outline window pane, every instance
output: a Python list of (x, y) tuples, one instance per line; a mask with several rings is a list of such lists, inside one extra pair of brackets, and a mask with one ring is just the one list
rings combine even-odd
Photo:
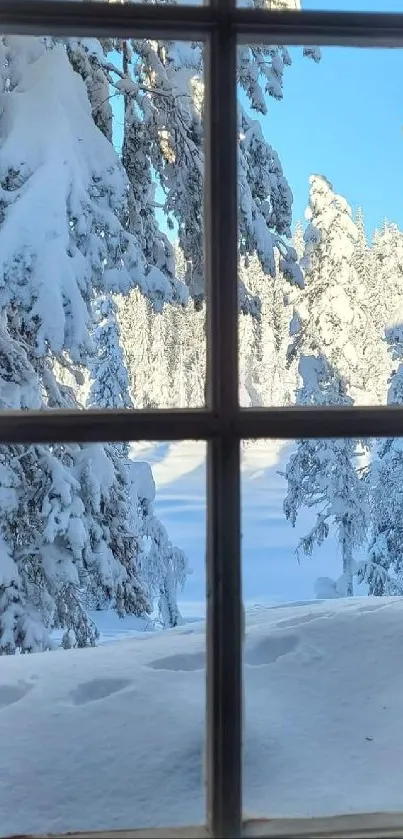
[(268, 818), (324, 816), (347, 813), (396, 811), (400, 807), (401, 791), (398, 779), (402, 768), (400, 634), (402, 615), (402, 540), (401, 441), (341, 440), (245, 442), (242, 457), (243, 575), (246, 628), (244, 647), (245, 710), (244, 719), (244, 812)]
[(403, 222), (397, 174), (401, 159), (402, 135), (398, 91), (395, 84), (403, 64), (401, 50), (326, 48), (320, 51), (254, 45), (239, 47), (239, 220), (241, 307), (239, 322), (240, 401), (243, 406), (307, 404), (379, 405), (401, 400), (399, 388), (390, 381), (403, 357), (402, 306)]
[(0, 227), (0, 269), (3, 279), (0, 294), (2, 365), (0, 408), (83, 407), (123, 408), (203, 406), (204, 400), (205, 362), (203, 222), (203, 54), (198, 43), (80, 39), (23, 38), (14, 36), (1, 39), (3, 106), (1, 118), (2, 144), (0, 155), (1, 206)]
[(264, 8), (267, 10), (287, 10), (320, 11), (372, 12), (403, 13), (403, 4), (402, 0), (264, 0), (263, 3), (258, 0), (238, 0), (239, 7), (249, 7)]
[(0, 707), (1, 711), (0, 790), (0, 835), (117, 829), (202, 823), (204, 819), (203, 769), (205, 698), (204, 556), (205, 550), (205, 443), (54, 446), (0, 446), (1, 505), (0, 518)]

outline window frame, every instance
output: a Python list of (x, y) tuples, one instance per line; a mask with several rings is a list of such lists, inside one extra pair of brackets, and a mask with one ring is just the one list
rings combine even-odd
[[(205, 176), (205, 238), (207, 305), (207, 387), (206, 408), (198, 410), (108, 410), (25, 412), (5, 412), (0, 415), (0, 443), (91, 442), (199, 439), (207, 442), (207, 827), (190, 829), (182, 835), (210, 835), (224, 839), (246, 835), (270, 835), (269, 822), (242, 823), (242, 695), (240, 441), (249, 438), (276, 438), (281, 439), (338, 437), (403, 436), (403, 409), (394, 407), (354, 408), (240, 408), (238, 397), (237, 163), (237, 120), (236, 49), (238, 41), (298, 45), (382, 47), (403, 47), (403, 13), (309, 12), (235, 8), (235, 0), (212, 0), (210, 5), (198, 6), (53, 0), (3, 0), (0, 4), (0, 32), (4, 34), (137, 37), (145, 34), (154, 38), (196, 39), (205, 42), (206, 121)], [(123, 831), (120, 835), (181, 835), (173, 829), (162, 831)], [(310, 821), (310, 835), (315, 835)]]

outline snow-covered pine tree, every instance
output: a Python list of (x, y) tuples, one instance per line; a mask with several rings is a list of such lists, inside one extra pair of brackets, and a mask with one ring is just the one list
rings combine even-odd
[[(109, 44), (104, 47), (104, 57), (92, 49), (92, 60), (98, 62), (114, 92), (124, 95), (123, 162), (130, 181), (130, 226), (142, 242), (144, 250), (170, 278), (174, 272), (175, 254), (167, 237), (160, 233), (156, 219), (156, 210), (165, 214), (168, 226), (176, 226), (185, 279), (197, 308), (201, 308), (204, 295), (203, 212), (203, 109), (204, 105), (203, 54), (201, 44), (143, 41), (114, 42), (113, 55)], [(265, 140), (259, 120), (251, 118), (251, 112), (266, 113), (266, 97), (282, 98), (283, 92), (283, 73), (292, 60), (286, 48), (266, 45), (239, 48), (238, 83), (246, 94), (249, 106), (239, 110), (239, 138), (240, 252), (245, 256), (256, 253), (265, 273), (274, 276), (279, 266), (290, 283), (301, 284), (301, 273), (297, 264), (295, 251), (289, 244), (292, 196), (276, 153)], [(202, 320), (188, 322), (177, 313), (167, 313), (164, 326), (151, 316), (151, 331), (156, 330), (157, 351), (152, 337), (148, 339), (148, 350), (133, 349), (128, 365), (135, 404), (167, 406), (175, 399), (183, 403), (182, 383), (177, 376), (186, 378), (186, 403), (193, 405), (204, 404), (205, 360), (205, 338), (201, 330)], [(141, 381), (135, 356), (146, 352), (166, 366), (165, 353), (172, 353), (170, 335), (178, 342), (174, 356), (176, 371), (168, 393), (161, 390), (157, 360), (148, 381)], [(259, 313), (258, 301), (240, 278), (240, 309), (245, 312)], [(275, 6), (299, 8), (299, 0), (272, 0)], [(320, 57), (317, 49), (306, 49), (305, 54), (317, 61)], [(183, 323), (184, 332), (171, 330), (172, 321)], [(147, 394), (156, 379), (158, 403), (152, 394)], [(164, 383), (171, 379), (172, 369), (160, 376)], [(162, 333), (169, 349), (161, 353)], [(204, 338), (196, 343), (199, 350), (192, 353), (193, 339)], [(128, 315), (130, 306), (124, 306), (121, 311)], [(156, 184), (160, 187), (156, 201)]]
[(386, 326), (391, 322), (400, 311), (403, 279), (403, 232), (394, 224), (385, 221), (381, 229), (375, 231), (370, 252), (371, 274), (371, 304), (379, 331), (383, 334)]
[(344, 198), (335, 193), (329, 181), (322, 176), (315, 175), (310, 178), (309, 206), (306, 214), (309, 222), (304, 235), (305, 249), (302, 265), (305, 271), (306, 290), (301, 294), (295, 307), (294, 325), (298, 326), (290, 352), (299, 355), (300, 341), (304, 342), (305, 332), (309, 337), (309, 346), (323, 354), (346, 384), (348, 393), (357, 404), (377, 404), (382, 400), (385, 363), (382, 357), (383, 347), (378, 330), (368, 306), (366, 293), (354, 264), (354, 256), (358, 234), (349, 205)]
[[(168, 278), (172, 276), (174, 262), (171, 243), (159, 230), (156, 221), (157, 203), (171, 225), (177, 225), (179, 243), (184, 254), (186, 282), (197, 305), (204, 297), (203, 223), (203, 114), (204, 98), (202, 45), (194, 43), (142, 40), (103, 43), (80, 41), (81, 48), (90, 56), (91, 73), (101, 72), (115, 92), (124, 95), (123, 161), (131, 184), (130, 225), (142, 243), (149, 262), (157, 265)], [(264, 138), (260, 124), (249, 112), (266, 113), (266, 97), (282, 98), (283, 92), (283, 73), (292, 60), (286, 48), (267, 45), (243, 46), (239, 51), (238, 74), (239, 85), (245, 92), (250, 109), (241, 108), (239, 120), (240, 248), (242, 254), (256, 252), (266, 273), (275, 274), (275, 252), (279, 252), (284, 273), (293, 284), (302, 282), (294, 250), (287, 241), (290, 230), (292, 196), (276, 153)], [(254, 310), (256, 301), (241, 287), (240, 299), (242, 308)], [(296, 0), (275, 0), (281, 6), (300, 7)], [(308, 48), (304, 53), (309, 57), (319, 61), (319, 50)], [(160, 186), (161, 201), (156, 201), (156, 183)], [(108, 115), (102, 112), (101, 123), (108, 125)], [(101, 105), (97, 98), (93, 105), (98, 114)]]
[[(310, 555), (316, 545), (321, 545), (329, 535), (331, 527), (336, 534), (342, 557), (342, 576), (337, 585), (338, 592), (346, 596), (353, 596), (353, 579), (358, 570), (353, 553), (365, 540), (368, 524), (366, 488), (360, 468), (360, 455), (355, 441), (348, 439), (301, 439), (297, 443), (283, 474), (288, 484), (287, 496), (284, 502), (284, 513), (295, 527), (300, 508), (307, 508), (315, 511), (315, 524), (301, 540), (296, 552)], [(297, 396), (298, 405), (351, 405), (353, 400), (347, 395), (345, 383), (322, 355), (302, 355), (299, 362), (299, 368), (302, 384)]]
[(112, 297), (104, 295), (95, 299), (92, 309), (95, 327), (93, 334), (95, 349), (90, 361), (90, 369), (92, 381), (88, 402), (90, 407), (115, 408), (129, 408), (134, 406), (129, 395), (129, 385), (128, 374), (125, 366), (116, 314), (117, 306)]
[(147, 299), (138, 289), (134, 289), (127, 295), (117, 298), (117, 318), (119, 326), (124, 357), (129, 379), (129, 393), (135, 407), (139, 409), (147, 407), (150, 403), (148, 366), (149, 342), (149, 319), (151, 315), (150, 304)]
[(359, 581), (367, 584), (369, 595), (377, 596), (403, 594), (403, 555), (402, 551), (403, 539), (402, 515), (403, 507), (403, 486), (402, 482), (403, 456), (402, 440), (398, 438), (381, 440), (376, 457), (372, 461), (369, 476), (371, 515), (369, 534), (369, 541), (366, 558), (359, 563), (358, 574)]
[[(130, 392), (136, 407), (202, 407), (205, 401), (206, 355), (205, 310), (203, 303), (196, 310), (190, 300), (186, 306), (167, 306), (162, 313), (155, 314), (149, 303), (135, 290), (118, 302), (118, 318), (122, 335), (122, 341), (130, 382)], [(175, 276), (180, 277), (184, 275), (181, 254), (174, 244), (175, 262)]]
[(289, 341), (289, 324), (291, 313), (285, 292), (290, 286), (277, 265), (275, 282), (269, 282), (256, 255), (240, 262), (240, 273), (244, 283), (260, 301), (260, 317), (254, 317), (249, 314), (241, 314), (239, 320), (239, 351), (240, 385), (243, 405), (287, 405), (294, 399), (297, 380), (294, 370), (288, 368), (286, 355)]
[(141, 462), (130, 462), (129, 471), (132, 484), (131, 494), (133, 515), (135, 513), (137, 525), (141, 529), (142, 537), (139, 543), (139, 566), (150, 600), (157, 603), (160, 621), (164, 627), (173, 627), (183, 623), (177, 600), (178, 590), (182, 590), (190, 570), (187, 559), (184, 553), (170, 542), (166, 530), (154, 513), (153, 506), (155, 495), (155, 486), (149, 464)]
[[(304, 235), (306, 246), (302, 263), (306, 271), (306, 289), (297, 296), (290, 328), (292, 339), (289, 350), (289, 358), (298, 362), (302, 383), (297, 392), (297, 402), (301, 404), (353, 404), (353, 398), (359, 398), (363, 403), (370, 401), (371, 370), (366, 351), (368, 343), (372, 360), (376, 353), (376, 331), (365, 308), (365, 297), (353, 260), (357, 238), (357, 231), (347, 202), (335, 193), (327, 180), (320, 176), (312, 176), (309, 208), (307, 214), (309, 223)], [(285, 514), (294, 524), (300, 506), (319, 507), (315, 526), (301, 543), (300, 549), (310, 554), (315, 543), (320, 544), (329, 533), (329, 521), (336, 526), (342, 553), (343, 581), (341, 588), (345, 594), (352, 594), (353, 577), (357, 570), (353, 562), (353, 552), (364, 540), (368, 523), (364, 455), (368, 448), (367, 441), (341, 440), (301, 440), (287, 467), (288, 492), (285, 504)]]
[[(152, 611), (153, 602), (158, 596), (158, 605), (163, 626), (176, 626), (181, 620), (177, 600), (177, 587), (183, 587), (187, 573), (187, 561), (184, 553), (170, 543), (165, 529), (154, 513), (152, 505), (155, 495), (155, 488), (150, 467), (146, 464), (133, 463), (129, 457), (129, 445), (116, 443), (101, 447), (87, 446), (82, 448), (81, 461), (85, 451), (85, 478), (90, 481), (89, 497), (97, 502), (89, 508), (97, 513), (102, 498), (106, 499), (105, 509), (112, 512), (92, 534), (92, 545), (97, 544), (96, 553), (102, 556), (102, 570), (107, 577), (116, 580), (123, 567), (126, 573), (121, 583), (110, 586), (114, 594), (112, 604), (121, 616), (128, 612), (140, 615)], [(102, 297), (96, 300), (93, 307), (95, 312), (94, 351), (90, 365), (92, 380), (89, 402), (90, 407), (112, 408), (131, 407), (132, 402), (129, 396), (129, 382), (122, 349), (120, 332), (116, 317), (117, 308), (114, 299)], [(105, 605), (103, 578), (94, 573), (88, 581), (87, 592), (89, 602), (100, 608)], [(130, 590), (136, 593), (135, 602), (126, 602)], [(96, 471), (100, 458), (103, 454), (99, 479)], [(164, 314), (155, 315), (163, 328)], [(160, 379), (157, 386), (163, 387)], [(95, 488), (90, 484), (95, 481)]]
[(353, 257), (353, 262), (362, 285), (367, 290), (370, 286), (370, 275), (369, 252), (366, 235), (363, 212), (362, 208), (360, 206), (357, 212), (355, 221), (357, 233)]
[[(370, 319), (375, 334), (370, 336), (374, 341), (374, 347), (369, 341), (366, 351), (366, 356), (370, 369), (370, 375), (376, 383), (376, 387), (373, 391), (373, 395), (379, 403), (384, 404), (387, 396), (387, 378), (389, 374), (389, 361), (384, 340), (384, 331), (385, 325), (389, 320), (398, 301), (396, 295), (392, 303), (394, 277), (398, 271), (397, 265), (388, 265), (389, 271), (384, 272), (382, 250), (389, 255), (396, 254), (396, 249), (392, 244), (385, 226), (379, 238), (376, 231), (372, 248), (368, 247), (362, 208), (358, 208), (356, 223), (357, 235), (353, 257), (353, 263), (362, 288), (365, 292), (366, 304)], [(400, 247), (403, 255), (403, 238), (401, 237)], [(380, 249), (377, 245), (382, 242)]]
[[(131, 508), (132, 490), (128, 456), (129, 448), (127, 444), (116, 443), (102, 446), (83, 446), (78, 459), (81, 484), (87, 491), (87, 517), (89, 524), (93, 554), (97, 558), (99, 568), (91, 565), (86, 588), (86, 601), (98, 609), (111, 604), (121, 617), (128, 612), (140, 615), (152, 610), (143, 583), (140, 579), (139, 547), (141, 532), (133, 527), (135, 520)], [(93, 340), (94, 349), (89, 364), (92, 380), (88, 401), (88, 408), (128, 408), (133, 406), (128, 391), (128, 377), (124, 362), (116, 316), (116, 304), (113, 298), (104, 295), (95, 299), (92, 307), (94, 319)], [(107, 581), (107, 596), (105, 596), (105, 581)]]
[[(371, 524), (367, 558), (360, 564), (359, 575), (360, 580), (368, 585), (369, 595), (403, 594), (403, 441), (399, 438), (389, 438), (379, 442), (376, 457), (372, 459), (369, 481), (371, 509)], [(400, 306), (400, 312), (395, 313), (395, 324), (389, 324), (386, 335), (390, 350), (391, 359), (395, 367), (389, 380), (388, 404), (403, 404), (403, 312)]]
[[(96, 127), (85, 85), (70, 63), (66, 45), (50, 39), (12, 37), (1, 38), (1, 107), (2, 153), (0, 161), (1, 207), (0, 230), (0, 313), (1, 329), (0, 378), (1, 408), (34, 408), (73, 405), (73, 395), (66, 386), (59, 388), (53, 372), (55, 359), (69, 358), (74, 365), (86, 364), (90, 347), (90, 303), (94, 295), (123, 292), (134, 284), (158, 303), (183, 297), (180, 286), (156, 267), (150, 272), (139, 243), (127, 227), (127, 179), (109, 139)], [(50, 645), (49, 632), (55, 625), (65, 629), (64, 645), (95, 643), (96, 631), (84, 609), (82, 591), (90, 575), (98, 575), (108, 600), (115, 600), (121, 612), (147, 608), (146, 600), (125, 563), (123, 547), (106, 533), (119, 507), (120, 479), (103, 447), (55, 446), (1, 447), (0, 497), (2, 501), (1, 536), (3, 547), (0, 577), (0, 653), (43, 649)], [(113, 553), (118, 577), (108, 574), (106, 549)]]
[[(173, 394), (170, 387), (169, 377), (167, 345), (166, 338), (166, 333), (167, 319), (170, 316), (163, 313), (153, 313), (150, 308), (148, 323), (149, 330), (148, 343), (149, 348), (148, 355), (148, 373), (149, 377), (148, 392), (149, 396), (148, 407), (155, 408), (166, 408), (175, 407), (172, 400)], [(181, 406), (177, 403), (177, 407)]]
[(293, 245), (296, 251), (299, 260), (303, 257), (305, 248), (304, 235), (304, 227), (302, 221), (298, 221), (295, 226), (293, 236)]

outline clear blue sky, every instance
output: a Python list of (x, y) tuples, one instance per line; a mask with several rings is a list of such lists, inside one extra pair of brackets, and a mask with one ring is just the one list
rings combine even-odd
[[(308, 196), (308, 180), (311, 173), (326, 174), (336, 190), (344, 195), (354, 209), (362, 205), (368, 234), (381, 224), (385, 216), (403, 227), (403, 50), (379, 50), (343, 48), (323, 48), (321, 62), (317, 64), (303, 57), (300, 49), (292, 49), (293, 66), (286, 69), (284, 81), (284, 98), (281, 103), (270, 99), (268, 115), (262, 120), (265, 136), (278, 152), (286, 175), (294, 195), (294, 221), (303, 216)], [(403, 11), (403, 0), (303, 0), (303, 9), (333, 9), (377, 11)]]

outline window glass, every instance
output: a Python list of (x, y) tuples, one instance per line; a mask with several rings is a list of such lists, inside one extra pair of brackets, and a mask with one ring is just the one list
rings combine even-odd
[(0, 447), (1, 474), (0, 697), (1, 752), (0, 757), (0, 835), (29, 834), (167, 826), (204, 822), (205, 614), (205, 443), (190, 442), (157, 444)]
[(331, 814), (398, 811), (401, 791), (397, 780), (390, 775), (390, 766), (402, 767), (402, 740), (400, 732), (401, 689), (399, 631), (402, 615), (402, 529), (401, 488), (402, 446), (400, 440), (343, 440), (245, 441), (242, 456), (243, 586), (246, 615), (246, 635), (244, 643), (244, 812), (273, 818), (327, 816)]
[(0, 301), (2, 354), (6, 385), (0, 389), (0, 409), (51, 407), (144, 408), (200, 407), (204, 405), (205, 367), (203, 217), (203, 52), (198, 43), (80, 39), (61, 40), (15, 36), (1, 39), (3, 100), (0, 172), (2, 195), (0, 227), (0, 271), (4, 278)]
[(239, 331), (240, 402), (242, 406), (331, 405), (383, 405), (402, 401), (398, 368), (403, 358), (402, 306), (403, 222), (397, 173), (401, 165), (403, 141), (399, 91), (396, 86), (402, 64), (402, 50), (335, 48), (312, 49), (272, 47), (265, 44), (238, 47), (239, 107), (239, 167), (238, 171), (241, 305)]
[(238, 5), (242, 7), (265, 9), (269, 11), (327, 11), (364, 12), (375, 12), (398, 13), (403, 13), (403, 4), (402, 0), (372, 0), (262, 0), (238, 0)]
[[(176, 825), (204, 821), (205, 612), (205, 443), (101, 444), (0, 445), (0, 718), (2, 745), (0, 761), (0, 832), (4, 835)], [(203, 53), (198, 43), (41, 38), (12, 36), (0, 39), (2, 89), (0, 171), (0, 409), (95, 408), (181, 408), (203, 406), (205, 373), (203, 218)]]

